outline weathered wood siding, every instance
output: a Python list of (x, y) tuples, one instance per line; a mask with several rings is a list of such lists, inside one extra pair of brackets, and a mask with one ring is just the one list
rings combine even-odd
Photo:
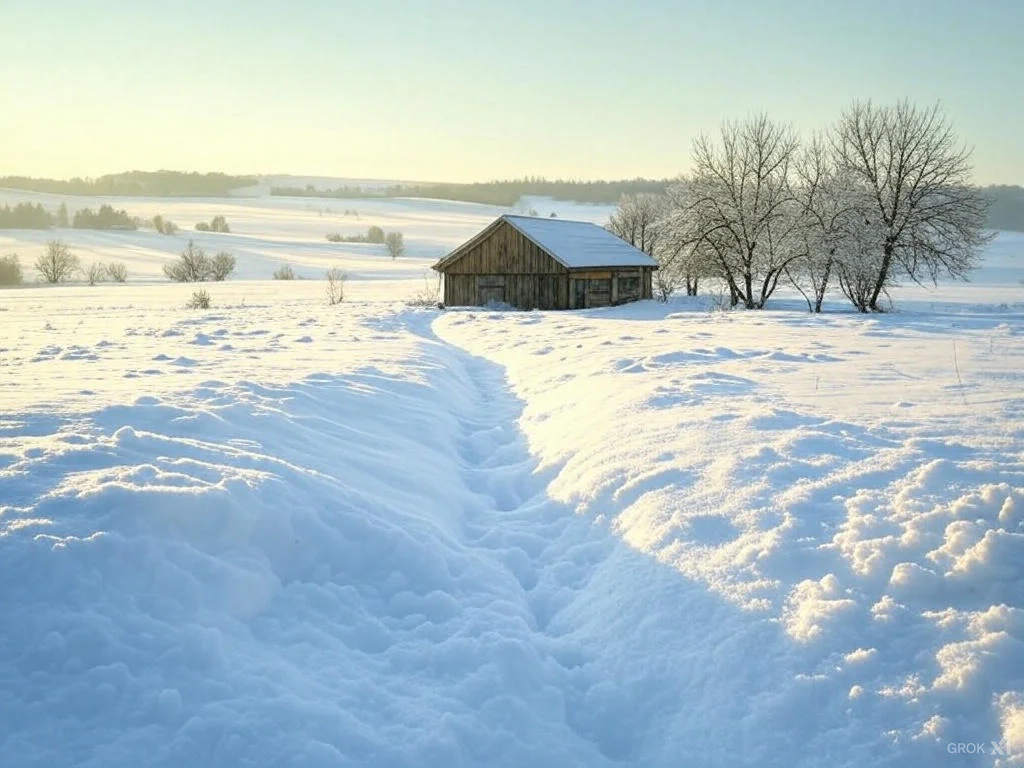
[(501, 221), (490, 235), (474, 245), (454, 262), (445, 268), (445, 274), (501, 275), (522, 274), (565, 274), (567, 270), (540, 248), (505, 221)]
[(481, 306), (491, 302), (503, 302), (522, 309), (561, 309), (603, 306), (651, 297), (651, 267), (568, 270), (506, 221), (500, 221), (492, 231), (443, 268), (444, 278), (443, 302), (448, 306)]
[(568, 275), (541, 274), (471, 275), (446, 273), (444, 280), (444, 302), (446, 306), (482, 306), (491, 301), (503, 302), (522, 309), (563, 309), (568, 307)]

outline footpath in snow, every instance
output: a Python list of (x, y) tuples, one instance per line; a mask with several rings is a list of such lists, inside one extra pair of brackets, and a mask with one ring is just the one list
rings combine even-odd
[[(1024, 730), (1021, 577), (1023, 495), (1020, 316), (986, 318), (959, 335), (964, 382), (953, 384), (935, 350), (949, 342), (932, 324), (878, 327), (883, 320), (675, 312), (651, 305), (568, 315), (395, 311), (376, 304), (341, 309), (251, 306), (197, 315), (122, 312), (86, 327), (68, 315), (4, 345), (12, 365), (0, 385), (45, 373), (51, 389), (0, 416), (0, 748), (11, 765), (658, 765), (1010, 765), (1013, 758), (949, 756), (950, 741), (1012, 742)], [(894, 355), (871, 365), (868, 385), (850, 387), (868, 363), (856, 351), (893, 343)], [(63, 323), (76, 329), (70, 358)]]

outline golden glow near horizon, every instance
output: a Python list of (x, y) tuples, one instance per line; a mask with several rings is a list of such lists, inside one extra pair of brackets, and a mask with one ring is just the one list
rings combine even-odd
[(1024, 182), (1024, 150), (1018, 134), (1024, 122), (1024, 56), (1013, 38), (1024, 19), (1021, 3), (991, 2), (978, 9), (912, 1), (885, 12), (887, 26), (875, 24), (874, 0), (853, 8), (825, 7), (801, 0), (724, 7), (712, 2), (558, 3), (524, 0), (512, 7), (496, 2), (416, 4), (402, 0), (379, 4), (309, 1), (287, 10), (272, 3), (177, 2), (168, 4), (111, 0), (100, 9), (66, 2), (4, 5), (0, 41), (4, 54), (0, 101), (5, 107), (0, 175), (93, 176), (133, 169), (162, 169), (448, 181), (471, 181), (532, 175), (581, 179), (673, 176), (687, 167), (691, 138), (729, 118), (764, 110), (806, 132), (827, 126), (852, 98), (940, 100), (962, 138), (975, 148), (976, 179), (983, 184)]

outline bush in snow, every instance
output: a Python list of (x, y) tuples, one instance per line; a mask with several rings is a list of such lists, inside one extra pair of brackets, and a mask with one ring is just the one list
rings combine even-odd
[(328, 303), (333, 306), (342, 302), (344, 297), (344, 285), (347, 275), (340, 268), (334, 267), (326, 271), (327, 291)]
[(6, 256), (0, 257), (0, 286), (5, 286), (20, 285), (23, 281), (23, 275), (19, 257), (17, 254), (11, 254)]
[(153, 226), (156, 231), (161, 234), (172, 235), (177, 233), (179, 229), (177, 225), (172, 221), (158, 214), (153, 219)]
[(103, 282), (106, 278), (108, 274), (107, 266), (100, 262), (93, 262), (87, 269), (85, 273), (89, 285), (93, 286), (98, 282)]
[(52, 240), (47, 243), (44, 253), (37, 258), (34, 266), (41, 280), (50, 284), (57, 284), (71, 279), (80, 269), (80, 263), (78, 257), (73, 254), (65, 243), (59, 240)]
[(429, 307), (440, 307), (440, 276), (438, 276), (437, 283), (432, 286), (428, 277), (424, 277), (424, 283), (422, 289), (413, 294), (406, 302), (407, 306), (420, 308)]
[(273, 280), (295, 280), (296, 276), (293, 268), (289, 265), (283, 265), (273, 272)]
[(337, 232), (329, 233), (326, 236), (327, 241), (337, 243), (345, 242), (350, 243), (361, 243), (384, 244), (386, 241), (386, 235), (381, 227), (375, 225), (369, 227), (366, 234), (348, 235), (343, 235)]
[(214, 281), (223, 281), (234, 271), (236, 264), (235, 256), (229, 252), (221, 251), (216, 254), (210, 261), (209, 272), (209, 277)]
[(208, 258), (202, 248), (195, 245), (194, 241), (189, 240), (180, 257), (177, 261), (163, 267), (164, 274), (171, 280), (178, 282), (200, 282), (205, 281), (209, 278), (211, 266)]
[(230, 233), (230, 228), (224, 216), (219, 215), (212, 218), (211, 223), (200, 222), (195, 225), (195, 230), (203, 232)]
[(385, 237), (385, 242), (388, 252), (392, 259), (403, 256), (405, 252), (404, 237), (401, 232), (389, 232)]
[(193, 309), (209, 309), (211, 305), (211, 299), (209, 293), (205, 290), (198, 290), (193, 292), (192, 296), (186, 305), (186, 308)]
[(128, 273), (126, 265), (122, 262), (115, 261), (107, 265), (107, 275), (112, 282), (122, 283), (126, 282)]

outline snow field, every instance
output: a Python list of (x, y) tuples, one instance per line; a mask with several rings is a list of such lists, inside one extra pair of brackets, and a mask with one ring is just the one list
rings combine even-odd
[[(135, 215), (162, 214), (182, 226), (223, 213), (235, 231), (203, 244), (213, 251), (233, 237), (241, 279), (210, 285), (211, 311), (182, 309), (195, 286), (148, 283), (0, 291), (0, 762), (16, 765), (586, 765), (1021, 765), (1024, 757), (1024, 316), (1022, 236), (1001, 234), (971, 285), (901, 288), (892, 316), (807, 315), (784, 293), (771, 311), (722, 313), (706, 298), (569, 313), (414, 311), (404, 306), (433, 258), (506, 210), (429, 201), (250, 200), (111, 202)], [(104, 260), (124, 257), (136, 278), (155, 278), (187, 236), (67, 232), (0, 231), (0, 254), (56, 235)], [(371, 223), (405, 231), (411, 256), (400, 260), (323, 241), (325, 231), (363, 232)], [(327, 307), (322, 280), (265, 281), (280, 258), (312, 278), (336, 263), (350, 273), (345, 304)], [(950, 755), (947, 744), (997, 742), (1006, 755)], [(370, 213), (345, 230), (339, 210)], [(602, 215), (597, 207), (563, 207), (579, 218)]]
[[(107, 204), (147, 220), (158, 214), (180, 226), (178, 234), (167, 236), (148, 229), (131, 232), (55, 228), (50, 230), (0, 230), (0, 255), (19, 253), (26, 281), (36, 280), (31, 265), (49, 239), (62, 239), (86, 266), (95, 261), (122, 261), (127, 265), (130, 281), (166, 280), (161, 267), (177, 258), (190, 238), (210, 254), (226, 249), (235, 255), (238, 263), (231, 280), (269, 280), (279, 266), (290, 264), (300, 278), (321, 279), (325, 270), (339, 265), (354, 280), (421, 280), (436, 260), (511, 209), (450, 201), (394, 198), (347, 199), (268, 197), (191, 198), (119, 198), (61, 196), (0, 189), (0, 204), (38, 203), (54, 213), (63, 201), (71, 212)], [(407, 254), (392, 261), (383, 245), (363, 243), (329, 243), (326, 234), (363, 235), (372, 224), (403, 233)], [(526, 198), (521, 205), (562, 216), (603, 223), (613, 207)], [(194, 231), (195, 224), (219, 215), (226, 216), (231, 233), (206, 233)]]
[[(605, 521), (625, 541), (735, 606), (751, 621), (770, 621), (786, 632), (789, 679), (778, 685), (791, 694), (804, 687), (816, 703), (784, 726), (797, 741), (817, 744), (840, 765), (839, 743), (875, 742), (872, 764), (894, 760), (926, 765), (945, 757), (934, 750), (952, 741), (1010, 742), (1024, 715), (1024, 452), (1024, 313), (1019, 306), (994, 313), (906, 313), (878, 318), (705, 311), (706, 300), (679, 300), (674, 310), (648, 304), (570, 314), (448, 312), (434, 325), (442, 338), (504, 366), (515, 394), (526, 403), (520, 422), (532, 453), (552, 476), (548, 491), (582, 515)], [(800, 752), (793, 761), (813, 765), (819, 757)], [(746, 658), (760, 657), (764, 649), (751, 645), (742, 651)], [(959, 379), (951, 354), (958, 349)]]
[[(154, 765), (475, 765), (598, 765), (642, 761), (674, 763), (682, 752), (736, 757), (739, 737), (746, 754), (781, 760), (782, 744), (768, 725), (790, 698), (746, 717), (745, 693), (778, 671), (738, 666), (727, 676), (692, 649), (730, 642), (780, 650), (781, 632), (769, 624), (743, 622), (739, 613), (546, 494), (546, 484), (515, 425), (522, 405), (507, 393), (500, 368), (437, 341), (429, 327), (437, 313), (402, 313), (374, 306), (311, 307), (301, 314), (240, 307), (239, 330), (259, 315), (301, 352), (310, 333), (332, 370), (315, 372), (274, 384), (274, 352), (263, 350), (268, 382), (230, 378), (182, 379), (183, 389), (129, 398), (116, 389), (54, 411), (48, 399), (5, 414), (0, 434), (0, 583), (6, 584), (0, 645), (0, 743), (12, 764), (135, 765), (141, 756)], [(193, 354), (195, 337), (217, 338), (225, 319), (213, 309), (171, 322), (159, 342), (171, 361)], [(124, 336), (144, 359), (155, 335)], [(701, 718), (702, 728), (672, 722), (678, 707)], [(683, 616), (698, 626), (681, 634)]]

